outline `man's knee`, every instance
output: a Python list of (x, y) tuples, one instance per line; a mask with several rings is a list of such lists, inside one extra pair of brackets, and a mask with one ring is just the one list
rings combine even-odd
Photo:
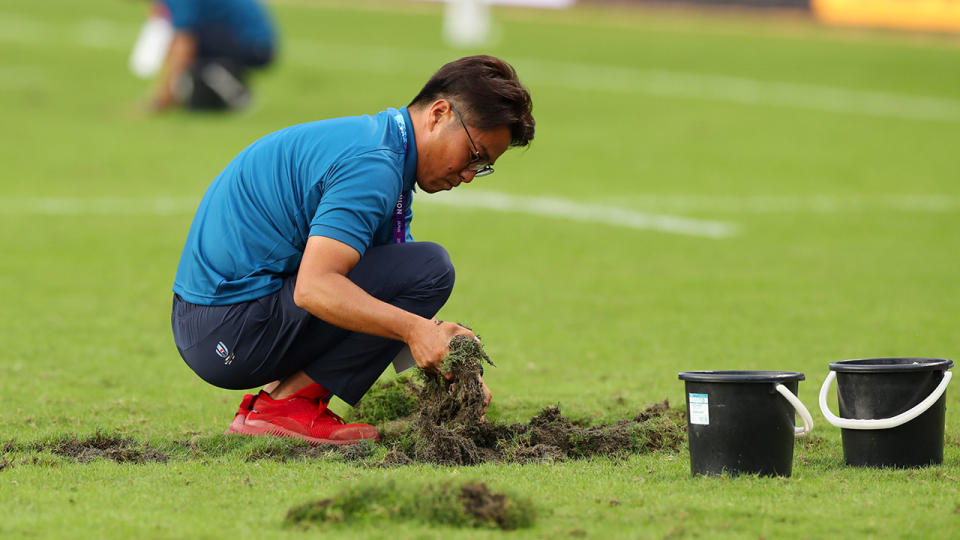
[(421, 286), (429, 290), (442, 291), (448, 294), (452, 291), (455, 280), (455, 270), (447, 250), (441, 245), (431, 242), (419, 242), (414, 245), (418, 251), (417, 256), (422, 262)]
[(385, 300), (401, 297), (428, 300), (432, 303), (439, 298), (446, 299), (450, 294), (454, 285), (455, 273), (448, 253), (442, 246), (431, 242), (416, 242), (400, 244), (389, 244), (368, 249), (348, 275), (353, 282), (375, 297)]

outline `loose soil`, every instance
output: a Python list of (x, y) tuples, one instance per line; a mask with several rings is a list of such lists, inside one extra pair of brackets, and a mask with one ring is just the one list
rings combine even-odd
[[(664, 449), (677, 450), (684, 440), (686, 425), (683, 411), (671, 408), (666, 400), (651, 406), (633, 418), (610, 424), (585, 427), (565, 418), (558, 407), (547, 407), (525, 424), (497, 424), (483, 421), (483, 395), (479, 379), (482, 364), (490, 362), (481, 344), (466, 336), (457, 336), (450, 344), (451, 353), (444, 362), (443, 371), (454, 375), (450, 380), (435, 374), (421, 372), (422, 383), (418, 385), (409, 380), (389, 383), (389, 395), (396, 396), (398, 388), (405, 389), (416, 398), (418, 405), (415, 414), (381, 425), (381, 441), (391, 449), (383, 460), (383, 465), (402, 465), (419, 462), (447, 465), (473, 465), (485, 462), (526, 462), (557, 461), (595, 456), (622, 456)], [(386, 394), (381, 387), (370, 392), (375, 401), (382, 401)], [(375, 410), (390, 409), (381, 403)], [(398, 398), (406, 404), (408, 397)], [(362, 400), (358, 411), (364, 411)]]

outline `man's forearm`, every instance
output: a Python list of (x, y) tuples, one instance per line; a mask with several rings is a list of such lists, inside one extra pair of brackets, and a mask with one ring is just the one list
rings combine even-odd
[(448, 343), (453, 336), (463, 334), (475, 337), (470, 330), (453, 323), (438, 323), (382, 301), (372, 296), (349, 279), (347, 275), (359, 262), (361, 255), (357, 250), (337, 240), (322, 236), (311, 236), (308, 240), (298, 272), (293, 298), (297, 305), (327, 322), (348, 330), (406, 342), (419, 368), (440, 372), (441, 361), (449, 352)]
[(334, 272), (312, 278), (308, 286), (303, 286), (298, 282), (294, 295), (294, 301), (298, 306), (325, 321), (345, 329), (401, 341), (408, 342), (416, 326), (428, 321), (422, 317), (382, 301), (370, 295), (345, 276)]
[(188, 32), (178, 31), (171, 43), (165, 64), (158, 81), (154, 96), (154, 105), (162, 108), (174, 104), (174, 86), (181, 76), (190, 69), (196, 57), (196, 39)]

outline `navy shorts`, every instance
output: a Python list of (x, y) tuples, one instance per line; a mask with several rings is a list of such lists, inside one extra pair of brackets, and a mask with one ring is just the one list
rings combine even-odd
[(236, 34), (228, 29), (212, 26), (199, 29), (193, 31), (197, 44), (196, 56), (199, 60), (206, 61), (212, 60), (227, 61), (246, 68), (264, 68), (273, 61), (275, 46), (271, 43), (251, 43), (237, 38)]
[(274, 47), (272, 43), (250, 43), (237, 39), (234, 33), (214, 26), (195, 30), (194, 34), (197, 40), (197, 54), (196, 59), (179, 84), (182, 99), (187, 108), (195, 110), (212, 110), (239, 109), (245, 107), (251, 99), (247, 84), (248, 70), (264, 68), (272, 62), (274, 55)]
[[(296, 275), (285, 278), (279, 291), (251, 301), (225, 306), (206, 306), (189, 303), (175, 293), (171, 319), (175, 343), (187, 365), (203, 379), (213, 385), (229, 389), (249, 389), (287, 377), (302, 370), (314, 380), (351, 405), (355, 404), (372, 385), (404, 346), (402, 342), (346, 330), (325, 322), (297, 306), (293, 299)], [(452, 292), (455, 275), (449, 256), (443, 247), (429, 241), (379, 246), (368, 249), (346, 277), (376, 298), (427, 318), (435, 316)]]

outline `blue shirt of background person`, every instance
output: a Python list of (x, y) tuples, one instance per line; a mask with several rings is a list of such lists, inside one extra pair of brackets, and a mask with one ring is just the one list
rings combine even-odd
[(169, 45), (163, 69), (159, 75), (149, 108), (156, 112), (178, 106), (196, 110), (241, 109), (250, 102), (250, 93), (247, 87), (248, 70), (262, 69), (272, 63), (276, 48), (276, 33), (267, 8), (258, 0), (153, 0), (158, 13), (170, 20), (175, 33)]
[(275, 32), (268, 15), (263, 6), (255, 0), (157, 0), (168, 8), (170, 13), (173, 27), (177, 30), (200, 34), (210, 29), (217, 29), (222, 32), (231, 33), (238, 40), (250, 45), (271, 46), (275, 39)]
[(376, 115), (325, 120), (292, 126), (263, 137), (238, 154), (214, 180), (199, 205), (180, 260), (173, 288), (185, 301), (203, 305), (228, 305), (255, 299), (279, 290), (284, 276), (296, 274), (309, 236), (324, 236), (343, 242), (363, 254), (367, 247), (393, 242), (394, 212), (402, 192), (407, 203), (403, 218), (406, 241), (412, 241), (409, 229), (412, 213), (409, 205), (416, 176), (417, 152), (410, 115), (405, 108), (386, 110)]

